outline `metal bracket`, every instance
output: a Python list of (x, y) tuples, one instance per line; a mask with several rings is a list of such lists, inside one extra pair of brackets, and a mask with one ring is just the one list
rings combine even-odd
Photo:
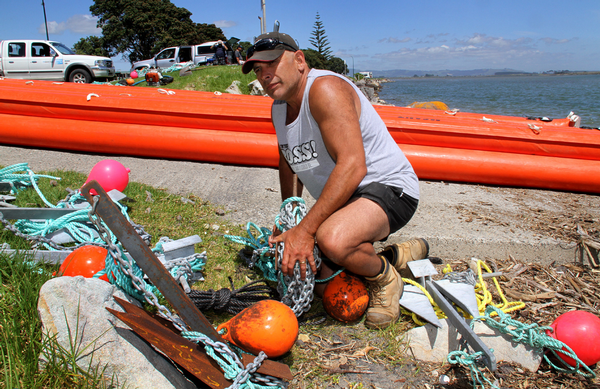
[(488, 368), (493, 372), (496, 371), (497, 366), (495, 356), (471, 328), (469, 324), (465, 320), (445, 298), (438, 286), (432, 281), (426, 281), (426, 288), (436, 303), (447, 316), (449, 321), (465, 339), (470, 346), (476, 351), (481, 351), (483, 354), (483, 361)]
[[(474, 332), (466, 321), (458, 312), (448, 299), (456, 304), (473, 316), (479, 315), (476, 301), (472, 302), (470, 296), (474, 297), (473, 286), (457, 283), (451, 283), (445, 280), (437, 281), (432, 280), (430, 276), (439, 274), (429, 259), (408, 262), (408, 266), (415, 279), (426, 289), (435, 302), (446, 315), (449, 321), (463, 337), (472, 349), (483, 353), (483, 361), (491, 371), (496, 371), (496, 359), (491, 351)], [(407, 285), (399, 304), (410, 310), (440, 329), (441, 325), (426, 296), (417, 288), (411, 285)]]

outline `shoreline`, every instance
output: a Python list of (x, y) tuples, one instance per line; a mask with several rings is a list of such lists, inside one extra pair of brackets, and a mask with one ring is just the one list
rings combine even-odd
[(577, 76), (600, 75), (600, 71), (589, 71), (585, 72), (551, 73), (517, 73), (505, 74), (483, 75), (449, 75), (443, 76), (439, 75), (423, 76), (404, 76), (392, 77), (388, 76), (384, 77), (374, 77), (371, 79), (381, 82), (393, 82), (398, 79), (408, 79), (412, 80), (429, 79), (452, 79), (475, 78), (489, 78), (512, 77), (550, 77), (573, 76)]

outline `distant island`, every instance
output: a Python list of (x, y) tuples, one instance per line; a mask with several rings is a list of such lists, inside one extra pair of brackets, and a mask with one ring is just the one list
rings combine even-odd
[(600, 71), (581, 71), (559, 70), (550, 70), (542, 72), (526, 72), (514, 69), (484, 69), (462, 70), (441, 70), (433, 71), (429, 70), (425, 71), (419, 70), (402, 70), (402, 69), (378, 71), (372, 71), (374, 78), (401, 78), (434, 77), (470, 77), (493, 76), (523, 76), (546, 75), (579, 75), (600, 74)]

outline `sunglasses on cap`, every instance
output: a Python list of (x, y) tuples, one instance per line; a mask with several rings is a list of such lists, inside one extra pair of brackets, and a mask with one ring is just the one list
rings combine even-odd
[(282, 45), (286, 46), (294, 51), (298, 51), (295, 47), (291, 45), (273, 38), (265, 38), (258, 41), (252, 46), (247, 50), (247, 59), (250, 59), (255, 52), (271, 50), (275, 49), (278, 45)]

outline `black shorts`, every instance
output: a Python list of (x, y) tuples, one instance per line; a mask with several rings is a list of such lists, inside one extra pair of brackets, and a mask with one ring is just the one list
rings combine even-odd
[(375, 182), (373, 182), (362, 188), (357, 189), (352, 196), (352, 198), (366, 198), (371, 200), (378, 204), (385, 212), (388, 217), (390, 229), (390, 234), (394, 233), (407, 224), (413, 216), (416, 211), (418, 204), (418, 200), (404, 193), (402, 188), (398, 188)]

